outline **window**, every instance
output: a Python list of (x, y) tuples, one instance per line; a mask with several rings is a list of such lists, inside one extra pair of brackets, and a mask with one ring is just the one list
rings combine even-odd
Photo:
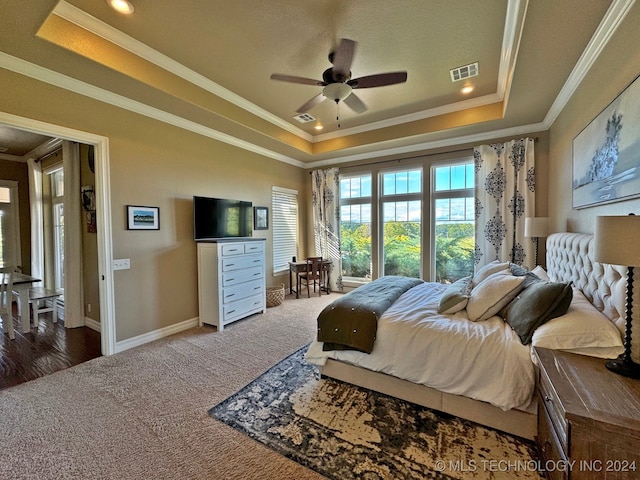
[(18, 186), (16, 181), (0, 181), (0, 266), (4, 265), (9, 266), (19, 266), (21, 262), (20, 253), (20, 243), (18, 223)]
[(348, 278), (359, 280), (371, 280), (372, 263), (371, 248), (372, 217), (371, 213), (372, 201), (372, 178), (371, 173), (352, 176), (340, 176), (340, 215), (342, 262), (342, 273), (343, 279)]
[(434, 219), (434, 227), (435, 277), (436, 281), (449, 283), (473, 273), (473, 265), (475, 242), (475, 210), (474, 187), (474, 164), (466, 161), (432, 167), (433, 181), (432, 192)]
[(380, 173), (382, 189), (381, 195), (382, 215), (383, 247), (383, 275), (399, 275), (421, 278), (422, 182), (422, 169), (414, 169)]
[(52, 214), (53, 225), (54, 269), (54, 288), (60, 292), (64, 292), (64, 191), (64, 172), (62, 168), (53, 171), (49, 174), (51, 182), (51, 192)]
[(472, 273), (475, 247), (475, 203), (474, 166), (472, 157), (456, 158), (448, 154), (439, 158), (427, 157), (413, 159), (411, 164), (386, 163), (379, 168), (369, 166), (367, 170), (342, 171), (340, 175), (340, 209), (343, 280), (369, 280), (386, 275), (399, 275), (443, 282), (451, 282)]
[(297, 226), (298, 222), (297, 213), (297, 191), (282, 188), (274, 186), (272, 189), (272, 211), (273, 245), (273, 274), (289, 270), (289, 263), (293, 257), (297, 255)]

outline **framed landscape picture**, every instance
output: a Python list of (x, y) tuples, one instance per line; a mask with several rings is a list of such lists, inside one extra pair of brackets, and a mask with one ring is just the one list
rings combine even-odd
[(624, 200), (640, 196), (640, 77), (638, 77), (621, 93), (573, 139), (573, 208), (577, 209)]
[(127, 205), (127, 230), (160, 230), (159, 221), (159, 208), (155, 207), (139, 206)]

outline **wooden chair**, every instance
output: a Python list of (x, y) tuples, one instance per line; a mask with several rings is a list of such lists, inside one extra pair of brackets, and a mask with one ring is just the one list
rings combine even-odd
[[(58, 319), (57, 308), (57, 301), (61, 294), (53, 290), (42, 288), (33, 288), (29, 290), (29, 301), (32, 305), (32, 323), (34, 327), (38, 327), (39, 321), (39, 315), (42, 313), (52, 312), (52, 322), (56, 324)], [(50, 308), (46, 304), (48, 299), (52, 302)]]
[(8, 333), (11, 340), (15, 339), (15, 335), (13, 323), (13, 314), (12, 310), (13, 294), (13, 275), (14, 271), (13, 267), (2, 267), (0, 270), (0, 319), (2, 322), (4, 331)]
[(316, 281), (318, 284), (319, 297), (322, 293), (322, 278), (323, 274), (321, 266), (322, 257), (308, 257), (306, 260), (306, 271), (300, 272), (298, 276), (298, 292), (302, 285), (303, 281), (306, 284), (308, 296), (310, 299), (310, 290), (309, 286), (312, 281), (313, 283), (314, 294), (316, 290)]

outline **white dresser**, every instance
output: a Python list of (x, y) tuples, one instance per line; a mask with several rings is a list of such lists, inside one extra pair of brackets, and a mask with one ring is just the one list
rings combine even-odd
[(221, 239), (209, 242), (197, 242), (198, 270), (199, 325), (208, 324), (216, 326), (218, 331), (222, 331), (225, 325), (255, 313), (264, 312), (266, 308), (265, 255), (265, 239)]

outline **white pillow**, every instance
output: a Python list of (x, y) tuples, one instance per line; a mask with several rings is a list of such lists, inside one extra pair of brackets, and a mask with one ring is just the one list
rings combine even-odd
[(480, 284), (484, 280), (491, 275), (497, 272), (509, 269), (509, 262), (500, 262), (497, 260), (495, 260), (483, 266), (474, 274), (473, 279), (473, 285), (475, 286)]
[(510, 302), (522, 289), (525, 276), (513, 276), (508, 268), (490, 275), (479, 284), (472, 289), (466, 308), (469, 320), (474, 321), (486, 320), (496, 314)]
[(551, 281), (545, 269), (541, 266), (536, 266), (531, 272), (537, 276), (541, 279), (545, 281)]
[(552, 349), (565, 350), (577, 353), (605, 358), (614, 358), (624, 351), (621, 333), (611, 321), (591, 304), (580, 290), (574, 287), (572, 302), (566, 314), (551, 320), (536, 329), (532, 338), (532, 346)]

